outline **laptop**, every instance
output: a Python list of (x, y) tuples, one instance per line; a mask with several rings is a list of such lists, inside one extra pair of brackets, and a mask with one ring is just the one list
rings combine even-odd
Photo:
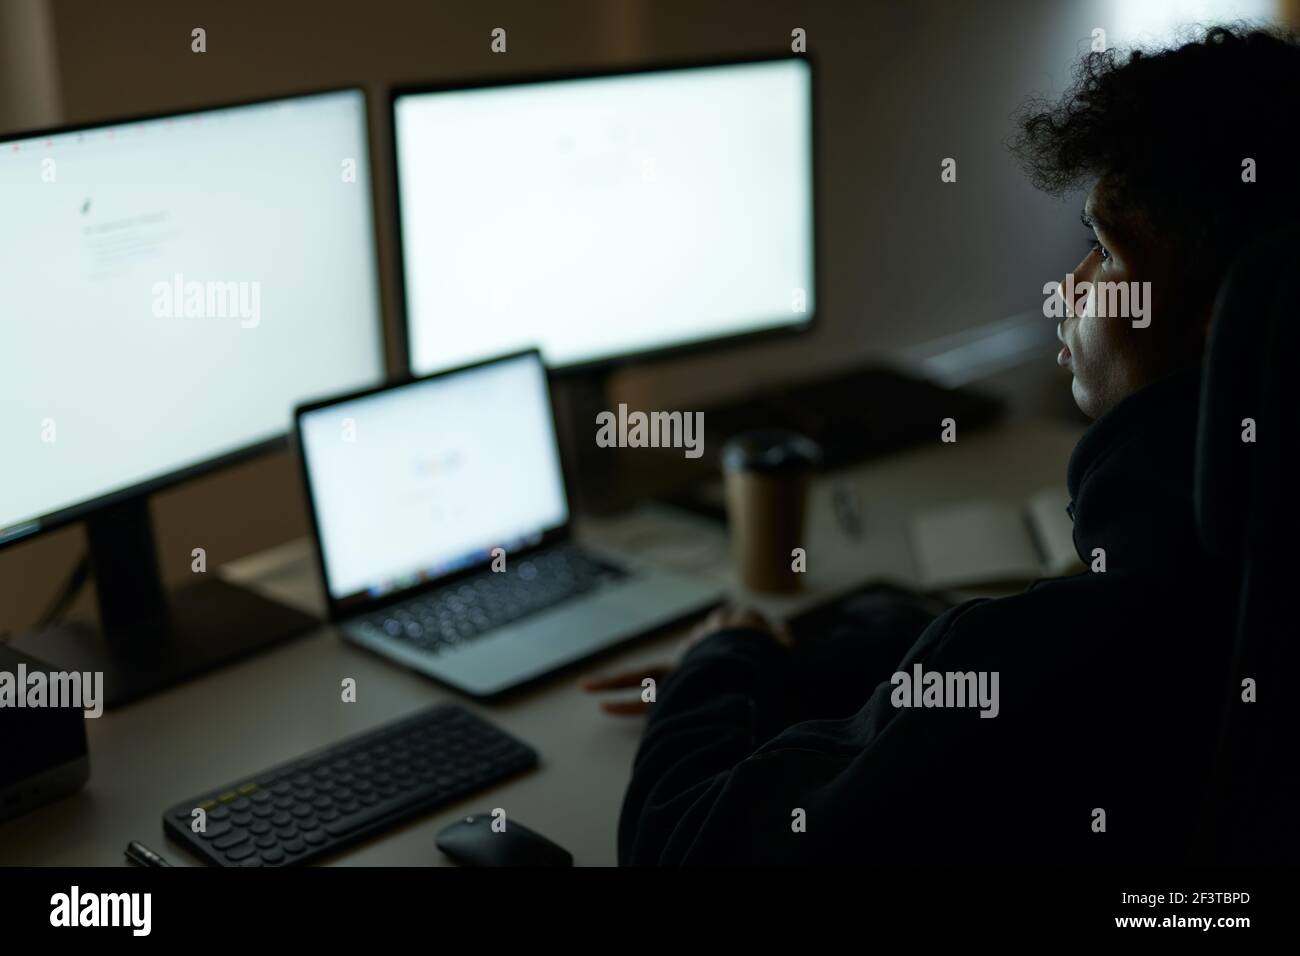
[(705, 610), (722, 598), (721, 588), (695, 577), (575, 542), (546, 374), (539, 351), (529, 350), (412, 380), (304, 405), (295, 410), (296, 436), (329, 616), (349, 640), (478, 698), (498, 694), (611, 646)]

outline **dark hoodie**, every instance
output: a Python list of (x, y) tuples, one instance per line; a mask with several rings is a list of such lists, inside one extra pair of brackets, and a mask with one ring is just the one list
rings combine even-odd
[[(1090, 567), (1104, 548), (1105, 570), (1040, 581), (1016, 597), (968, 602), (937, 617), (907, 646), (868, 629), (826, 654), (790, 653), (765, 636), (733, 629), (697, 644), (662, 688), (648, 721), (619, 823), (619, 857), (622, 864), (974, 864), (1022, 859), (1058, 862), (1178, 861), (1192, 850), (1226, 684), (1236, 599), (1236, 575), (1207, 559), (1196, 538), (1192, 508), (1192, 472), (1199, 375), (1188, 373), (1143, 388), (1094, 423), (1079, 441), (1067, 469), (1076, 549)], [(998, 672), (998, 716), (982, 718), (977, 707), (899, 707), (892, 703), (894, 671), (913, 673), (917, 663), (927, 672)]]

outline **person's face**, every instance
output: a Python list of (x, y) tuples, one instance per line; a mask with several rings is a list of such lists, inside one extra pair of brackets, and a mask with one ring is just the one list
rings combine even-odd
[[(1090, 234), (1091, 249), (1073, 271), (1075, 291), (1073, 303), (1062, 286), (1066, 317), (1058, 324), (1057, 333), (1062, 345), (1056, 361), (1073, 373), (1072, 393), (1080, 409), (1091, 418), (1099, 417), (1128, 395), (1163, 376), (1200, 360), (1209, 306), (1189, 310), (1182, 304), (1175, 282), (1174, 260), (1170, 244), (1159, 236), (1145, 216), (1107, 202), (1107, 184), (1104, 179), (1091, 190), (1083, 209), (1083, 221)], [(1128, 283), (1128, 312), (1121, 315), (1100, 315), (1097, 291), (1077, 288), (1082, 283)], [(1139, 303), (1145, 311), (1141, 320), (1136, 317), (1135, 305)], [(1150, 324), (1134, 328), (1134, 320)]]

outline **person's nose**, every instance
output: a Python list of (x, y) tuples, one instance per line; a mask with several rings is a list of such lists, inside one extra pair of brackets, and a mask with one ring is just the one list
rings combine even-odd
[(1085, 275), (1081, 275), (1077, 271), (1066, 275), (1064, 280), (1058, 287), (1058, 293), (1061, 297), (1065, 306), (1065, 317), (1070, 318), (1079, 318), (1084, 317), (1088, 314), (1092, 291), (1092, 281)]
[(1065, 315), (1067, 318), (1074, 317), (1074, 303), (1071, 302), (1073, 285), (1073, 273), (1067, 273), (1060, 282), (1057, 283), (1056, 290), (1056, 294), (1064, 304), (1065, 310)]

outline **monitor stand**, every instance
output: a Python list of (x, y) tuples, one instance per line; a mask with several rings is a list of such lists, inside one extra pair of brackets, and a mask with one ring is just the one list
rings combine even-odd
[(91, 565), (97, 588), (100, 626), (72, 622), (25, 634), (12, 641), (14, 646), (59, 670), (103, 672), (104, 707), (119, 707), (319, 627), (318, 619), (216, 577), (212, 572), (195, 575), (198, 582), (169, 592), (164, 589), (159, 571), (148, 499), (141, 497), (96, 513), (85, 521)]
[(551, 377), (561, 449), (568, 486), (577, 510), (592, 515), (607, 515), (628, 507), (623, 469), (624, 456), (620, 448), (601, 448), (596, 443), (596, 417), (602, 411), (611, 410), (609, 394), (609, 369), (603, 367)]

